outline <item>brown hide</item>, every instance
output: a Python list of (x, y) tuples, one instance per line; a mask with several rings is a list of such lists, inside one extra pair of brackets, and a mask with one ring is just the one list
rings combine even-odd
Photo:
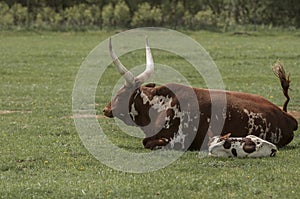
[(272, 143), (280, 147), (286, 145), (292, 141), (294, 135), (293, 131), (297, 130), (298, 124), (295, 118), (283, 111), (278, 107), (272, 103), (260, 96), (246, 93), (232, 92), (228, 91), (226, 92), (227, 102), (227, 110), (225, 122), (223, 130), (221, 134), (223, 135), (227, 133), (227, 132), (231, 132), (231, 136), (236, 137), (243, 137), (249, 134), (255, 135)]
[[(249, 134), (253, 134), (278, 146), (284, 146), (292, 141), (294, 133), (298, 126), (297, 122), (292, 116), (285, 112), (269, 101), (257, 95), (245, 93), (226, 91), (227, 107), (226, 116), (221, 112), (216, 115), (211, 115), (211, 100), (210, 95), (216, 96), (221, 95), (223, 91), (202, 89), (198, 88), (191, 88), (183, 85), (175, 84), (169, 84), (162, 86), (154, 87), (154, 85), (143, 86), (135, 90), (129, 101), (129, 112), (132, 103), (135, 103), (135, 108), (138, 113), (134, 121), (137, 126), (141, 127), (147, 137), (143, 141), (144, 147), (153, 149), (158, 146), (162, 146), (167, 145), (177, 132), (181, 121), (177, 117), (172, 121), (169, 128), (164, 128), (165, 120), (166, 115), (173, 118), (174, 114), (171, 109), (159, 113), (153, 110), (149, 103), (144, 104), (140, 96), (140, 92), (146, 94), (150, 100), (155, 96), (167, 96), (172, 97), (172, 105), (177, 105), (181, 111), (189, 112), (193, 116), (200, 116), (197, 124), (193, 123), (187, 128), (183, 128), (184, 134), (188, 135), (186, 141), (190, 145), (189, 150), (199, 150), (202, 145), (205, 147), (203, 143), (209, 129), (216, 135), (224, 135), (230, 132), (232, 137), (244, 137)], [(225, 121), (222, 132), (215, 132), (214, 126), (210, 126), (212, 118), (226, 119)], [(191, 91), (195, 93), (197, 97), (197, 102), (190, 102)], [(196, 134), (191, 130), (197, 126)], [(178, 101), (186, 103), (180, 105)], [(217, 107), (221, 110), (225, 107)], [(216, 101), (216, 106), (218, 106), (218, 101)], [(180, 146), (173, 148), (182, 148)], [(192, 111), (197, 109), (198, 112)]]
[[(179, 112), (185, 111), (191, 117), (199, 115), (199, 111), (193, 111), (198, 109), (199, 105), (197, 99), (193, 101), (189, 99), (191, 95), (195, 95), (193, 88), (185, 87), (184, 89), (176, 84), (164, 85), (166, 86), (152, 87), (148, 85), (137, 89), (132, 96), (136, 96), (135, 98), (131, 97), (129, 106), (129, 110), (132, 111), (131, 108), (133, 102), (135, 104), (135, 108), (138, 114), (134, 119), (135, 123), (144, 131), (146, 137), (143, 141), (144, 147), (152, 149), (158, 146), (163, 146), (168, 144), (173, 138), (179, 130), (182, 127), (183, 133), (187, 135), (184, 144), (176, 143), (173, 147), (169, 146), (169, 148), (173, 148), (181, 150), (185, 150), (194, 148), (192, 142), (198, 143), (202, 144), (205, 134), (201, 133), (197, 134), (197, 131), (193, 131), (193, 129), (198, 129), (199, 124), (198, 120), (188, 121), (187, 117), (183, 116), (182, 121), (176, 117), (175, 111), (170, 108), (167, 108), (163, 111), (159, 112), (152, 107), (148, 102), (144, 104), (139, 94), (142, 93), (146, 95), (150, 101), (155, 97), (160, 96), (167, 97), (172, 99), (170, 105), (172, 107), (178, 107)], [(167, 116), (171, 119), (169, 121), (165, 120)], [(179, 127), (185, 122), (186, 126)], [(208, 125), (206, 123), (206, 130), (208, 129)], [(187, 102), (180, 104), (179, 102)], [(203, 125), (201, 129), (205, 129)]]
[[(144, 132), (146, 137), (143, 141), (144, 146), (151, 149), (162, 146), (175, 149), (184, 150), (188, 149), (193, 150), (198, 150), (207, 146), (208, 140), (205, 135), (225, 135), (230, 132), (232, 137), (244, 137), (251, 134), (257, 136), (278, 146), (285, 146), (293, 140), (294, 132), (298, 126), (296, 119), (289, 115), (286, 111), (289, 100), (288, 92), (290, 81), (284, 70), (283, 64), (278, 61), (273, 68), (273, 72), (280, 80), (283, 92), (287, 99), (284, 105), (284, 112), (272, 103), (260, 96), (251, 94), (227, 91), (193, 88), (183, 85), (173, 83), (157, 87), (152, 83), (145, 86), (140, 86), (151, 77), (154, 71), (154, 64), (147, 37), (146, 39), (146, 67), (145, 71), (136, 77), (122, 64), (115, 53), (112, 48), (111, 39), (109, 41), (109, 47), (110, 55), (119, 72), (126, 81), (125, 85), (119, 90), (117, 94), (104, 109), (104, 115), (108, 117), (117, 117), (123, 121), (128, 125), (139, 126)], [(226, 97), (226, 103), (223, 102)]]

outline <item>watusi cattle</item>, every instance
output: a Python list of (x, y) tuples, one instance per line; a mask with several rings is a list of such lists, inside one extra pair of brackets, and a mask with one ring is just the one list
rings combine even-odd
[[(289, 100), (288, 91), (290, 80), (286, 76), (282, 65), (277, 63), (273, 71), (280, 79), (284, 94), (287, 98), (283, 110), (266, 99), (258, 95), (240, 92), (195, 88), (184, 85), (173, 83), (157, 86), (153, 83), (143, 85), (150, 77), (154, 72), (154, 64), (150, 47), (146, 38), (146, 67), (145, 71), (136, 77), (122, 64), (113, 50), (110, 38), (109, 43), (109, 49), (111, 57), (119, 72), (123, 76), (126, 81), (124, 85), (104, 108), (104, 115), (111, 118), (116, 117), (123, 121), (126, 125), (136, 126), (142, 129), (145, 134), (143, 141), (144, 147), (149, 149), (164, 148), (168, 148), (180, 150), (199, 150), (203, 148), (207, 148), (208, 138), (207, 134), (218, 135), (222, 136), (230, 132), (232, 137), (245, 137), (249, 135), (254, 135), (272, 143), (279, 147), (285, 146), (293, 140), (294, 132), (298, 126), (297, 120), (287, 112), (287, 105)], [(226, 104), (219, 103), (218, 97), (225, 94), (226, 98)], [(221, 121), (222, 126), (221, 131), (217, 129), (212, 121), (216, 122)], [(213, 112), (212, 105), (219, 111)]]
[(208, 153), (209, 151), (209, 156), (218, 157), (273, 157), (275, 156), (277, 151), (277, 147), (273, 144), (258, 137), (253, 135), (249, 135), (245, 137), (228, 137), (231, 135), (229, 134), (222, 136), (214, 136), (209, 144)]

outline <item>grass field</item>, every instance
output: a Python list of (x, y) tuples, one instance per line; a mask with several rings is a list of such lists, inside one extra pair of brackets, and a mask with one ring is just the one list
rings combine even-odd
[[(114, 170), (102, 164), (85, 149), (78, 135), (72, 117), (72, 91), (77, 72), (83, 60), (96, 45), (114, 33), (110, 32), (61, 33), (35, 32), (0, 32), (0, 140), (0, 198), (298, 198), (300, 194), (300, 155), (300, 130), (296, 132), (293, 142), (281, 149), (275, 158), (255, 159), (235, 159), (215, 158), (199, 156), (197, 152), (188, 152), (171, 165), (155, 172), (139, 174), (126, 173)], [(200, 43), (210, 54), (221, 72), (226, 89), (260, 94), (281, 107), (284, 101), (279, 82), (272, 73), (271, 66), (278, 58), (285, 64), (287, 71), (291, 73), (291, 85), (289, 110), (300, 111), (300, 34), (296, 32), (266, 33), (254, 33), (250, 35), (235, 35), (231, 33), (193, 32), (184, 32)], [(109, 100), (112, 87), (119, 76), (114, 67), (109, 67), (105, 73), (110, 75), (101, 82), (101, 87), (97, 91), (96, 100), (98, 115)], [(178, 58), (172, 58), (168, 55), (154, 50), (152, 55), (160, 62), (179, 69), (190, 81), (195, 86), (205, 86), (196, 74), (180, 66), (185, 63)], [(109, 138), (119, 146), (129, 150), (145, 152), (140, 139), (131, 137), (112, 128)], [(144, 63), (144, 55), (142, 52), (126, 56), (122, 59), (126, 65), (131, 66)], [(100, 117), (99, 122), (108, 126), (112, 126), (112, 120)]]

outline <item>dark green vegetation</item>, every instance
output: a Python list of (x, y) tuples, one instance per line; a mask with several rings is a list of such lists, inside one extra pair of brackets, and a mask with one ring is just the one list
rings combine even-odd
[(244, 0), (195, 0), (191, 1), (187, 0), (155, 0), (157, 1), (143, 0), (54, 0), (0, 0), (0, 29), (27, 29), (66, 30), (80, 30), (122, 28), (128, 28), (150, 26), (162, 26), (177, 29), (187, 28), (192, 30), (207, 29), (226, 31), (230, 30), (259, 29), (271, 29), (274, 27), (282, 27), (292, 29), (300, 28), (300, 2), (296, 0), (283, 1), (277, 0), (254, 0), (250, 1)]
[[(300, 174), (300, 135), (298, 130), (292, 143), (286, 147), (281, 149), (275, 158), (255, 159), (220, 159), (201, 156), (196, 152), (188, 152), (168, 167), (155, 172), (140, 174), (123, 173), (107, 167), (94, 158), (83, 146), (76, 131), (72, 117), (72, 90), (76, 75), (82, 61), (95, 46), (113, 33), (94, 32), (90, 33), (25, 33), (0, 32), (0, 127), (0, 197), (7, 198), (148, 198), (297, 198), (300, 194), (299, 178)], [(214, 59), (221, 72), (226, 89), (260, 94), (280, 106), (284, 101), (278, 79), (272, 74), (271, 65), (279, 58), (284, 62), (287, 71), (291, 73), (291, 102), (287, 109), (300, 111), (300, 61), (299, 33), (288, 32), (280, 33), (255, 33), (248, 35), (223, 34), (207, 32), (187, 32), (187, 34), (202, 44)], [(157, 62), (164, 63), (177, 69), (195, 86), (204, 87), (201, 77), (189, 70), (184, 61), (171, 55), (153, 50), (153, 56)], [(142, 146), (141, 141), (116, 130), (111, 119), (99, 118), (100, 123), (112, 129), (107, 136), (115, 143), (124, 149), (147, 152)], [(109, 67), (96, 95), (97, 110), (99, 114), (111, 95), (111, 89), (115, 82), (120, 78), (114, 67)], [(144, 52), (138, 52), (122, 57), (122, 61), (129, 67), (144, 63)]]

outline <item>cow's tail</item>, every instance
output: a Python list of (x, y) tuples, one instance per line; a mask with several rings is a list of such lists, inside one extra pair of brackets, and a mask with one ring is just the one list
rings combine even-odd
[(287, 106), (290, 100), (290, 98), (288, 94), (288, 90), (290, 85), (290, 78), (289, 80), (290, 75), (286, 76), (285, 70), (284, 69), (284, 65), (278, 60), (274, 65), (272, 69), (275, 75), (276, 76), (278, 77), (281, 83), (281, 86), (283, 90), (283, 94), (285, 95), (286, 99), (286, 100), (283, 106), (283, 111), (287, 112)]

